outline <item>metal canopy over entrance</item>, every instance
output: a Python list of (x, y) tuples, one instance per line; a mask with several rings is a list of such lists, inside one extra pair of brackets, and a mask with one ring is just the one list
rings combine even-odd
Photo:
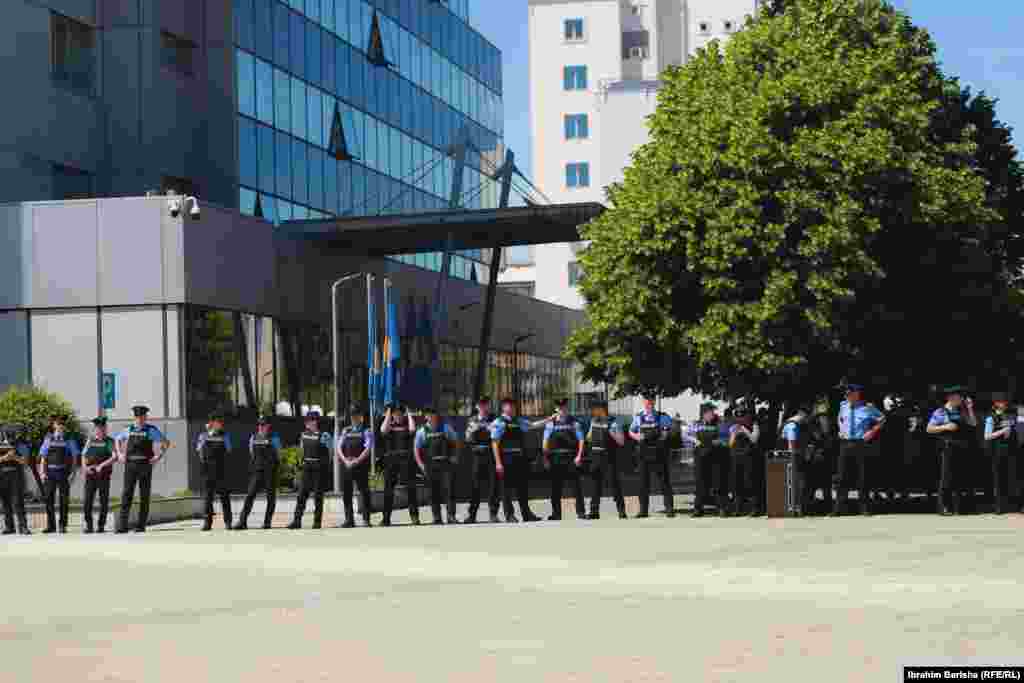
[(301, 220), (284, 222), (280, 228), (294, 238), (312, 240), (377, 256), (443, 251), (449, 238), (454, 250), (463, 250), (580, 241), (579, 227), (600, 215), (606, 209), (599, 203), (568, 204), (461, 211), (447, 211), (409, 215)]

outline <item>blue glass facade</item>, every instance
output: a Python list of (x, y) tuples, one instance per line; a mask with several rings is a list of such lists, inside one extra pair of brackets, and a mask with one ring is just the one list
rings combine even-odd
[[(468, 0), (453, 0), (445, 4), (419, 0), (234, 0), (238, 118), (239, 200), (241, 211), (254, 214), (258, 201), (264, 217), (270, 221), (352, 215), (375, 215), (442, 210), (448, 207), (454, 162), (445, 152), (464, 128), (472, 145), (463, 179), (463, 207), (494, 208), (498, 199), (497, 184), (488, 178), (504, 157), (501, 67), (500, 52), (467, 24)], [(453, 258), (452, 275), (484, 281), (486, 271), (480, 251), (462, 252)], [(441, 257), (437, 253), (395, 257), (413, 265), (439, 270)], [(376, 46), (371, 45), (371, 28), (376, 13), (384, 57), (391, 67), (374, 64)], [(336, 117), (340, 120), (341, 138), (351, 160), (337, 160), (331, 138)]]

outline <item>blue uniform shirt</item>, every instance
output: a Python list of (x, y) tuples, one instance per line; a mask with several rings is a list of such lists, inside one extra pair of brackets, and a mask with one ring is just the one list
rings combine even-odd
[(524, 433), (530, 431), (531, 427), (530, 421), (525, 418), (517, 416), (518, 417), (508, 418), (502, 417), (494, 420), (491, 424), (490, 429), (492, 441), (500, 441), (504, 435), (506, 430), (506, 419), (516, 422)]
[[(585, 437), (581, 424), (573, 415), (567, 415), (564, 421), (560, 417), (557, 423), (565, 428), (570, 428), (574, 431), (577, 441), (583, 441)], [(543, 440), (547, 442), (556, 429), (556, 421), (550, 421), (545, 426)]]
[[(209, 435), (208, 432), (204, 432), (198, 435), (196, 446), (196, 452), (201, 453), (204, 445)], [(230, 452), (233, 448), (233, 443), (230, 434), (224, 431), (223, 436), (225, 449)]]
[[(698, 435), (704, 432), (708, 425), (701, 420), (693, 423), (688, 426), (684, 436), (685, 440), (692, 444), (699, 445)], [(714, 426), (717, 427), (717, 436), (712, 443), (713, 446), (724, 446), (728, 444), (730, 433), (730, 426), (722, 420), (718, 420)]]
[(874, 406), (864, 402), (852, 407), (847, 401), (842, 401), (838, 414), (839, 434), (841, 440), (862, 441), (866, 433), (872, 429), (884, 419), (883, 414)]
[[(373, 430), (369, 428), (366, 428), (363, 434), (363, 443), (364, 449), (369, 449), (373, 447), (374, 439)], [(357, 429), (352, 424), (342, 430), (341, 439), (343, 441), (346, 435)]]
[[(64, 442), (65, 447), (68, 454), (73, 457), (78, 457), (80, 454), (79, 446), (76, 440), (72, 438), (65, 437)], [(45, 437), (39, 452), (40, 456), (45, 457), (48, 453), (51, 441), (52, 434), (47, 434)]]
[[(165, 438), (161, 431), (154, 425), (148, 423), (142, 428), (147, 434), (149, 439), (155, 443), (161, 443), (165, 441)], [(115, 442), (120, 443), (128, 440), (129, 434), (139, 430), (134, 424), (127, 428), (116, 434), (114, 437)]]
[[(279, 436), (276, 434), (270, 434), (269, 439), (272, 447), (279, 451), (282, 449), (282, 443)], [(253, 448), (253, 441), (256, 435), (251, 435), (249, 442), (249, 448), (250, 454), (252, 454)]]
[(794, 442), (798, 441), (799, 437), (800, 426), (798, 422), (790, 421), (785, 423), (783, 430), (783, 439), (788, 442)]
[(657, 419), (657, 423), (660, 430), (662, 438), (666, 438), (673, 426), (672, 419), (667, 414), (661, 413), (642, 411), (633, 418), (629, 431), (634, 434), (639, 434), (640, 430), (642, 424), (651, 422)]
[[(417, 431), (415, 436), (414, 445), (415, 448), (420, 449), (424, 448), (426, 444), (426, 438), (427, 426), (423, 424)], [(438, 430), (445, 434), (449, 441), (457, 441), (457, 436), (454, 430), (446, 423), (441, 423)]]

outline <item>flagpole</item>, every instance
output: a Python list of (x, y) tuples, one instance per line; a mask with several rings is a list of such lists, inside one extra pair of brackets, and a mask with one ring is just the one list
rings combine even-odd
[[(370, 419), (371, 428), (374, 432), (374, 437), (371, 443), (371, 469), (375, 468), (377, 438), (376, 427), (376, 419), (377, 411), (375, 389), (373, 385), (373, 363), (371, 362), (368, 368), (367, 377), (368, 381), (367, 394), (369, 399)], [(368, 347), (371, 353), (375, 353), (374, 344), (374, 334), (376, 326), (376, 320), (371, 319), (375, 311), (372, 304), (374, 275), (367, 273)]]
[[(332, 345), (333, 369), (334, 428), (335, 450), (337, 446), (340, 430), (339, 420), (340, 412), (340, 383), (339, 340), (338, 289), (344, 283), (358, 277), (361, 273), (352, 273), (341, 278), (333, 283), (331, 289), (332, 311)], [(335, 493), (340, 492), (340, 483), (341, 475), (340, 466), (334, 453), (330, 456), (333, 463), (333, 484)]]

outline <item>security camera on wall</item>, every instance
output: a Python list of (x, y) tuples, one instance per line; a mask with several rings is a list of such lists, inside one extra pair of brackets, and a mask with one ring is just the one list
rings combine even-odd
[(171, 217), (176, 218), (180, 215), (181, 207), (181, 200), (177, 199), (169, 199), (168, 202), (168, 210)]
[(175, 218), (180, 217), (183, 205), (191, 205), (188, 214), (192, 219), (197, 220), (201, 219), (201, 210), (197, 199), (191, 195), (183, 199), (173, 198), (168, 200), (168, 210), (171, 217)]

